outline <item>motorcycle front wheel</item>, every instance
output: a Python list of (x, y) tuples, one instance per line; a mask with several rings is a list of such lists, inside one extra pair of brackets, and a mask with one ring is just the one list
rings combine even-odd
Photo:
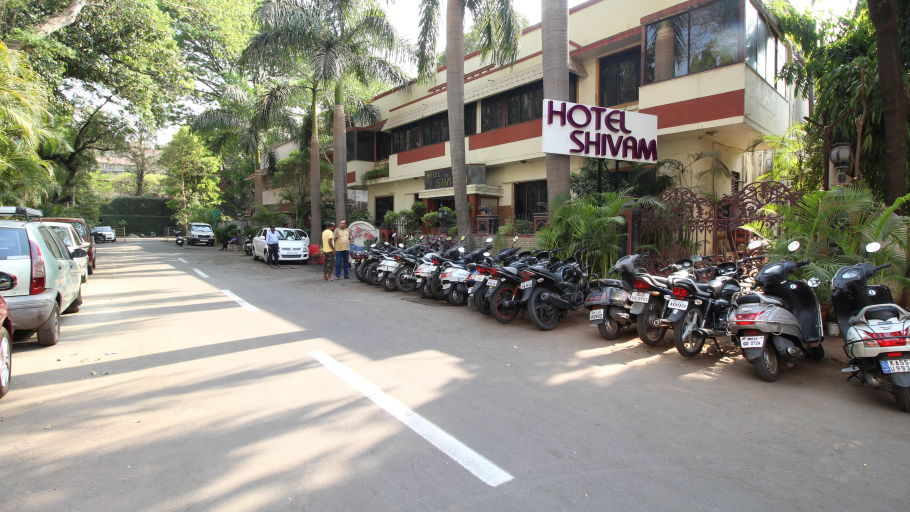
[(497, 287), (494, 292), (490, 300), (490, 308), (492, 316), (499, 322), (505, 324), (511, 322), (518, 316), (520, 309), (514, 305), (508, 306), (504, 303), (508, 301), (514, 301), (516, 291), (518, 290), (516, 285), (512, 284), (505, 284)]
[(546, 303), (541, 297), (543, 293), (554, 293), (544, 287), (539, 287), (534, 290), (528, 303), (528, 310), (534, 324), (541, 330), (547, 331), (555, 328), (558, 324), (560, 316), (560, 310)]
[(395, 291), (397, 290), (397, 284), (396, 275), (388, 271), (383, 278), (381, 283), (384, 290), (388, 292)]
[(467, 300), (467, 294), (459, 289), (458, 284), (452, 282), (451, 287), (446, 295), (447, 302), (451, 305), (458, 306), (462, 306), (466, 304)]
[(473, 299), (473, 303), (479, 312), (485, 315), (491, 315), (490, 300), (486, 296), (486, 286), (482, 286), (479, 290), (474, 293)]
[(696, 308), (690, 308), (683, 317), (673, 327), (673, 334), (674, 342), (679, 353), (685, 357), (691, 358), (697, 356), (702, 350), (705, 342), (705, 338), (695, 335), (694, 330), (701, 326), (702, 318), (702, 313), (700, 309)]
[(404, 271), (400, 271), (396, 273), (396, 286), (398, 290), (405, 293), (409, 293), (414, 291), (417, 287), (417, 283), (412, 273)]
[(637, 322), (637, 330), (640, 338), (647, 346), (657, 346), (663, 339), (668, 328), (657, 325), (660, 318), (658, 311), (659, 306), (655, 303), (648, 303), (642, 313), (638, 315)]

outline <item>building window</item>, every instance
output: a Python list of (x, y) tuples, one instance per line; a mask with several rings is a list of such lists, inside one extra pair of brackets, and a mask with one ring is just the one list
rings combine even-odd
[(778, 80), (777, 77), (787, 61), (787, 55), (786, 46), (773, 33), (754, 5), (747, 0), (745, 11), (745, 61), (751, 67), (768, 83), (774, 85), (782, 95), (785, 91), (785, 85), (782, 80)]
[(538, 81), (482, 100), (481, 105), (481, 131), (487, 131), (540, 118), (542, 117), (543, 87), (542, 81)]
[(513, 207), (514, 205), (514, 217), (518, 219), (526, 219), (531, 220), (534, 213), (543, 213), (547, 211), (547, 184), (546, 180), (534, 181), (515, 183), (514, 188)]
[(390, 133), (382, 132), (376, 132), (376, 161), (380, 161), (387, 160), (391, 152), (391, 143), (392, 137)]
[(465, 106), (464, 122), (465, 136), (468, 136), (476, 134), (477, 108), (477, 102), (473, 102), (466, 105)]
[(386, 213), (394, 210), (394, 196), (387, 196), (385, 197), (375, 197), (375, 215), (376, 225), (381, 227)]
[(641, 57), (639, 47), (631, 50), (608, 56), (600, 59), (600, 106), (607, 106), (618, 105), (638, 101), (639, 97), (640, 75), (640, 65)]
[[(449, 141), (448, 120), (448, 111), (440, 113), (400, 127), (392, 129), (391, 136), (391, 152), (396, 153)], [(464, 115), (466, 136), (476, 134), (476, 102), (465, 105), (465, 111)]]
[(346, 138), (347, 161), (357, 160), (373, 162), (375, 157), (374, 153), (375, 133), (368, 131), (352, 131), (347, 133)]
[(578, 103), (578, 75), (570, 72), (569, 77), (569, 101), (573, 103)]
[(721, 0), (646, 26), (646, 59), (645, 82), (651, 83), (711, 69), (739, 62), (740, 9), (738, 0)]

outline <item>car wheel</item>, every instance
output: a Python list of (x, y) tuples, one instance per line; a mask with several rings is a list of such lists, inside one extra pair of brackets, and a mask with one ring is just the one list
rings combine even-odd
[(11, 381), (11, 342), (9, 333), (4, 328), (0, 327), (0, 398), (6, 395), (9, 390)]
[(83, 302), (81, 293), (81, 286), (76, 297), (72, 303), (64, 312), (64, 314), (78, 313)]
[(47, 346), (52, 346), (57, 344), (60, 339), (60, 312), (59, 305), (55, 302), (50, 316), (41, 327), (38, 328), (37, 333), (37, 340), (40, 345)]

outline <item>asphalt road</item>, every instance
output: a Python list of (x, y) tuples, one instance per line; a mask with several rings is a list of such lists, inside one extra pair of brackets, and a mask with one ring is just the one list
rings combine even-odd
[[(51, 348), (25, 342), (14, 346), (12, 391), (0, 403), (0, 511), (553, 511), (557, 510), (626, 511), (910, 510), (908, 415), (895, 410), (892, 396), (844, 381), (839, 361), (803, 362), (772, 384), (760, 382), (743, 358), (714, 353), (685, 361), (670, 344), (653, 349), (640, 344), (631, 331), (617, 343), (604, 342), (580, 315), (568, 318), (553, 332), (540, 332), (527, 320), (504, 326), (467, 308), (456, 308), (350, 281), (324, 282), (316, 267), (292, 265), (273, 270), (238, 253), (203, 247), (182, 247), (155, 240), (125, 240), (99, 247), (98, 269), (83, 289), (85, 304), (80, 313), (63, 317), (63, 342)], [(841, 350), (830, 343), (829, 355)]]

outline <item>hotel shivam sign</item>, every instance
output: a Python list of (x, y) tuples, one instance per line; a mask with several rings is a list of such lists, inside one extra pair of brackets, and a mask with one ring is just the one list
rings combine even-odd
[(648, 163), (655, 163), (657, 159), (657, 116), (555, 100), (543, 99), (542, 137), (542, 152)]

